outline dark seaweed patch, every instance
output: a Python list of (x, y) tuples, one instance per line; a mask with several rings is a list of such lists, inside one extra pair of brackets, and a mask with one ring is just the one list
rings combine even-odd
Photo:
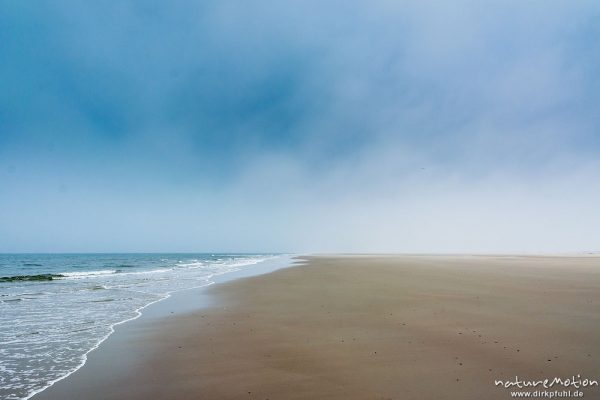
[(39, 274), (35, 275), (23, 275), (4, 277), (0, 277), (0, 282), (7, 282), (28, 281), (51, 281), (55, 279), (64, 277), (64, 275), (58, 274)]

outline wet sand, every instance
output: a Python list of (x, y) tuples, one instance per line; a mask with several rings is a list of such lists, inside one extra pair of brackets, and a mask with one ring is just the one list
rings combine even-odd
[[(214, 306), (152, 320), (96, 352), (84, 368), (33, 398), (37, 399), (320, 399), (510, 399), (510, 390), (494, 386), (494, 380), (521, 378), (533, 380), (576, 375), (600, 380), (600, 257), (414, 256), (309, 256), (305, 265), (213, 286), (209, 290)], [(582, 389), (587, 399), (600, 397), (599, 388)]]

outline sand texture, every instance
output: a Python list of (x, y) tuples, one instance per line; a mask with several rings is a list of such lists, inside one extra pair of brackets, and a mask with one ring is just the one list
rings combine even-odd
[[(195, 312), (166, 317), (121, 340), (121, 344), (99, 349), (84, 368), (34, 398), (38, 400), (74, 398), (105, 399), (418, 399), (510, 399), (509, 390), (496, 387), (493, 380), (520, 377), (531, 380), (578, 375), (600, 380), (600, 257), (419, 256), (307, 256), (305, 265), (211, 287), (215, 305)], [(600, 398), (599, 388), (584, 389), (585, 398)]]

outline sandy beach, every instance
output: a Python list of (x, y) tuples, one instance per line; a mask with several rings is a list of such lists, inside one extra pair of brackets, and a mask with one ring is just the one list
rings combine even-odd
[[(533, 380), (577, 377), (600, 380), (600, 257), (500, 256), (353, 256), (302, 257), (304, 264), (263, 275), (215, 285), (207, 291), (212, 299), (210, 306), (141, 323), (121, 335), (119, 331), (90, 356), (89, 362), (80, 370), (33, 398), (37, 400), (91, 399), (509, 399), (511, 390), (495, 386), (494, 380)], [(588, 399), (600, 397), (598, 386), (580, 389)]]

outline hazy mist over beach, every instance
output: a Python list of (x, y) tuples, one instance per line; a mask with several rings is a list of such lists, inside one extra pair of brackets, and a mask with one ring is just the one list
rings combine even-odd
[(492, 2), (296, 1), (272, 2), (264, 1), (26, 2), (0, 1), (0, 252), (43, 251), (172, 251), (545, 252), (598, 251), (600, 188), (600, 45), (599, 2)]

